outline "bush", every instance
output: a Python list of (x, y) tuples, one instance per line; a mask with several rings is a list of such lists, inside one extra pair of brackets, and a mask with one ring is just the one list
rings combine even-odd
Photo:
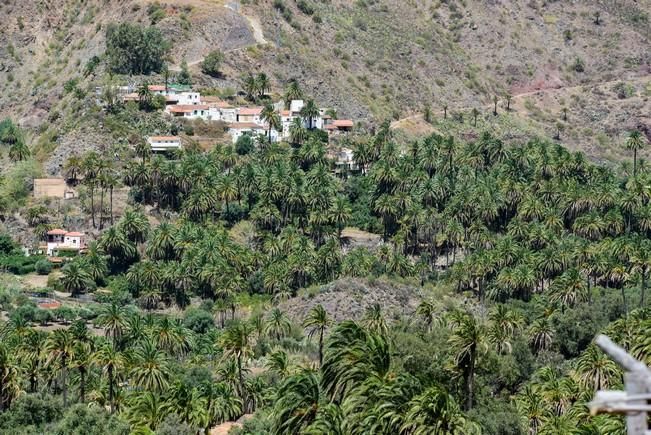
[(305, 0), (298, 0), (297, 2), (297, 6), (300, 11), (307, 15), (312, 15), (314, 12), (314, 7), (309, 3)]
[(129, 434), (129, 425), (115, 416), (111, 416), (106, 410), (98, 406), (88, 406), (87, 404), (79, 403), (71, 406), (66, 412), (61, 420), (54, 428), (53, 434), (58, 435), (125, 435)]
[(577, 57), (574, 62), (574, 63), (572, 67), (574, 71), (581, 73), (585, 71), (585, 64), (583, 60), (581, 58)]
[(196, 333), (202, 334), (215, 327), (212, 315), (208, 312), (201, 309), (194, 308), (190, 308), (185, 312), (184, 321), (184, 325), (188, 328), (192, 330)]
[(201, 65), (201, 71), (205, 74), (215, 77), (218, 77), (220, 74), (219, 70), (220, 66), (224, 59), (224, 56), (220, 50), (214, 50), (209, 53), (204, 59)]
[(17, 246), (13, 240), (9, 235), (5, 233), (0, 233), (0, 254), (5, 255), (9, 254), (17, 250)]
[(153, 72), (161, 72), (164, 64), (164, 59), (171, 45), (165, 39), (159, 29), (152, 27), (144, 28), (140, 25), (125, 23), (117, 25), (113, 24), (107, 28), (106, 41), (106, 53), (108, 66), (113, 72), (121, 74), (149, 74)]
[(0, 419), (0, 432), (5, 433), (11, 433), (21, 426), (40, 426), (58, 420), (62, 414), (62, 406), (60, 402), (57, 398), (47, 395), (26, 394), (18, 397), (13, 403), (11, 409), (3, 413), (3, 418)]
[(236, 142), (235, 148), (238, 155), (246, 155), (250, 153), (254, 150), (254, 144), (253, 140), (250, 135), (244, 135), (240, 136)]
[(44, 259), (37, 261), (35, 264), (35, 271), (40, 275), (49, 275), (53, 267), (51, 262), (45, 259)]
[(154, 2), (149, 5), (147, 11), (150, 18), (152, 24), (155, 24), (160, 21), (166, 17), (166, 13), (164, 9), (159, 2)]

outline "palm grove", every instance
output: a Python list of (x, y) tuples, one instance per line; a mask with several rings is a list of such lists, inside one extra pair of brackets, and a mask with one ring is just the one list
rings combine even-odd
[[(260, 141), (259, 147), (217, 145), (209, 153), (187, 148), (172, 159), (152, 155), (146, 144), (135, 137), (129, 159), (114, 159), (120, 148), (70, 158), (64, 167), (69, 181), (82, 182), (93, 227), (105, 230), (84, 256), (65, 264), (56, 287), (75, 295), (102, 290), (88, 308), (61, 314), (66, 327), (50, 331), (49, 318), (13, 289), (2, 289), (0, 301), (8, 319), (0, 324), (0, 431), (67, 433), (80, 426), (87, 433), (195, 433), (254, 412), (239, 433), (395, 433), (414, 434), (623, 433), (622, 419), (610, 416), (588, 417), (585, 405), (596, 389), (621, 385), (623, 373), (590, 342), (596, 332), (604, 331), (639, 358), (649, 362), (651, 333), (646, 288), (651, 262), (651, 173), (637, 154), (646, 141), (636, 132), (625, 141), (633, 156), (633, 172), (620, 175), (556, 144), (536, 141), (510, 148), (487, 132), (468, 144), (434, 134), (401, 150), (384, 123), (373, 136), (356, 138), (351, 143), (361, 173), (336, 178), (323, 135), (311, 129), (315, 106), (312, 101), (302, 114), (310, 128), (294, 123), (289, 144)], [(283, 302), (303, 291), (338, 279), (408, 283), (423, 300), (408, 316), (389, 315), (381, 305), (373, 305), (361, 319), (335, 322), (332, 313), (318, 304), (299, 320), (283, 312)], [(375, 249), (346, 246), (342, 232), (347, 225), (382, 234), (384, 243)], [(6, 122), (0, 131), (14, 161), (30, 157), (19, 130)], [(131, 188), (132, 207), (114, 222), (113, 189), (121, 183)], [(266, 75), (245, 78), (247, 98), (261, 100), (270, 85)], [(111, 30), (116, 53), (133, 37), (156, 41), (157, 34), (134, 35), (118, 27)], [(144, 210), (154, 208), (162, 222), (152, 227)], [(286, 91), (287, 101), (303, 95), (295, 82)], [(263, 113), (270, 126), (278, 120), (271, 105)], [(37, 234), (49, 228), (34, 218)], [(141, 71), (161, 67), (146, 64)]]
[[(605, 331), (641, 359), (649, 361), (650, 326), (645, 291), (650, 266), (651, 194), (648, 170), (636, 161), (635, 174), (624, 178), (556, 145), (536, 141), (511, 149), (487, 133), (468, 145), (434, 134), (400, 153), (386, 124), (374, 136), (354, 142), (355, 157), (362, 167), (361, 174), (336, 179), (320, 136), (305, 130), (293, 144), (268, 144), (241, 156), (230, 146), (218, 146), (208, 153), (186, 151), (175, 161), (151, 155), (142, 146), (133, 161), (116, 169), (137, 204), (90, 246), (87, 254), (65, 265), (59, 286), (76, 295), (104, 286), (112, 292), (100, 304), (71, 316), (72, 325), (49, 333), (39, 329), (16, 294), (5, 290), (1, 300), (10, 317), (3, 325), (0, 349), (0, 406), (6, 415), (4, 427), (65, 433), (68, 426), (83, 421), (100, 432), (109, 421), (114, 431), (193, 433), (256, 411), (241, 433), (622, 433), (622, 420), (610, 416), (588, 417), (585, 405), (596, 389), (621, 385), (623, 373), (590, 342), (596, 332)], [(424, 284), (423, 299), (412, 317), (390, 319), (377, 304), (360, 320), (335, 323), (325, 308), (316, 305), (303, 319), (292, 319), (277, 305), (306, 287), (338, 279), (379, 277)], [(382, 233), (386, 242), (374, 250), (364, 248), (342, 249), (342, 230), (347, 224)], [(79, 169), (92, 184), (104, 158), (93, 153), (82, 157)], [(171, 218), (152, 228), (142, 210), (151, 205)], [(187, 309), (180, 315), (163, 315), (156, 309), (172, 305)], [(459, 296), (440, 299), (441, 292)]]

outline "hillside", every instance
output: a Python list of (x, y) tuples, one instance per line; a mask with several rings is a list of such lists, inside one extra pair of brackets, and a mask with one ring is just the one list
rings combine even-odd
[[(515, 114), (535, 130), (550, 134), (555, 130), (563, 106), (581, 128), (568, 126), (564, 141), (592, 156), (616, 160), (622, 155), (617, 146), (626, 130), (636, 127), (649, 129), (649, 93), (651, 54), (649, 50), (651, 1), (647, 0), (568, 2), (473, 1), (337, 1), (290, 0), (231, 2), (200, 0), (168, 1), (153, 9), (148, 1), (56, 0), (29, 2), (10, 0), (0, 4), (0, 12), (9, 18), (0, 33), (0, 117), (10, 116), (34, 131), (32, 142), (66, 143), (66, 133), (76, 129), (97, 133), (97, 126), (71, 122), (74, 117), (63, 88), (67, 80), (77, 77), (89, 59), (104, 52), (105, 27), (110, 23), (124, 21), (156, 24), (174, 45), (169, 56), (173, 71), (185, 58), (194, 74), (195, 85), (238, 90), (243, 73), (265, 71), (270, 77), (275, 90), (280, 91), (289, 79), (298, 79), (306, 91), (327, 106), (335, 107), (343, 115), (373, 125), (387, 118), (399, 119), (421, 111), (428, 104), (437, 114), (445, 104), (451, 110), (489, 109), (496, 94), (503, 108), (505, 95), (532, 95), (516, 99)], [(216, 80), (200, 73), (199, 62), (214, 47), (225, 52), (223, 75)], [(103, 79), (102, 72), (83, 81), (89, 91)], [(50, 144), (43, 153), (49, 154), (56, 144)], [(532, 91), (544, 91), (540, 98)]]

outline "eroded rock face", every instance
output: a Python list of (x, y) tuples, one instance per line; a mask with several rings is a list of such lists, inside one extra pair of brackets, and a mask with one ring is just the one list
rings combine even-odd
[(72, 131), (58, 140), (58, 144), (49, 159), (44, 165), (44, 169), (48, 176), (61, 175), (63, 167), (67, 159), (72, 155), (81, 155), (89, 151), (94, 150), (99, 151), (107, 149), (113, 142), (110, 136), (88, 129)]
[(321, 304), (336, 323), (346, 319), (360, 320), (368, 309), (375, 304), (380, 304), (387, 320), (399, 315), (406, 315), (414, 312), (421, 299), (419, 288), (381, 280), (370, 281), (365, 279), (344, 278), (322, 286), (308, 296), (298, 297), (280, 304), (280, 309), (284, 311), (295, 321), (302, 321), (310, 310), (317, 305)]

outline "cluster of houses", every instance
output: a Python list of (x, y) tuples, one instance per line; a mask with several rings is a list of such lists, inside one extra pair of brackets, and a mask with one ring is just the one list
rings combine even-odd
[[(310, 126), (317, 129), (327, 131), (329, 135), (336, 135), (351, 131), (353, 127), (353, 121), (348, 119), (334, 119), (329, 115), (327, 109), (319, 109), (318, 115), (311, 120), (304, 119), (300, 113), (305, 103), (301, 100), (292, 100), (289, 109), (285, 110), (283, 102), (275, 103), (274, 107), (280, 115), (282, 128), (278, 131), (274, 128), (269, 131), (268, 126), (261, 116), (263, 107), (236, 107), (216, 97), (210, 96), (203, 96), (187, 87), (176, 85), (149, 85), (149, 89), (152, 94), (164, 96), (166, 101), (165, 112), (171, 117), (191, 120), (198, 119), (209, 121), (221, 121), (225, 123), (234, 143), (243, 135), (249, 135), (253, 136), (270, 134), (272, 141), (288, 140), (290, 136), (290, 127), (296, 118), (301, 120), (306, 128)], [(153, 151), (164, 151), (180, 147), (180, 141), (178, 137), (161, 136), (148, 138)], [(138, 101), (139, 97), (137, 93), (130, 92), (123, 95), (123, 101)]]

